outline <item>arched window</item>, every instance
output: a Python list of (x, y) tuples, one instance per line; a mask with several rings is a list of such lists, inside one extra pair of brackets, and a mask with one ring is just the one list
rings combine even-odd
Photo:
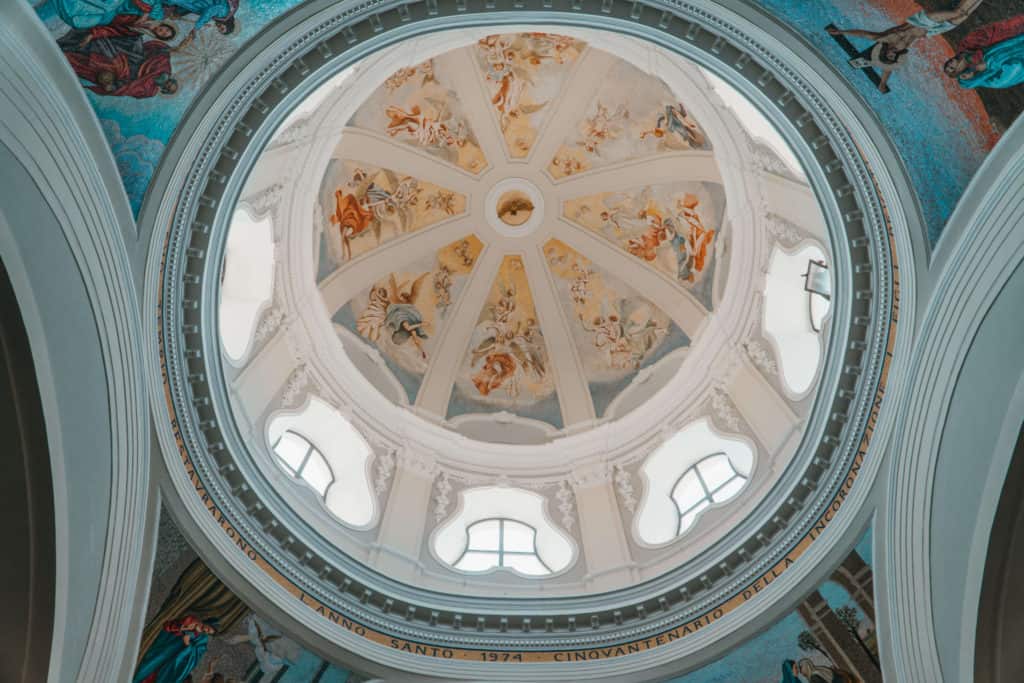
[(271, 417), (267, 426), (267, 444), (274, 455), (273, 459), (291, 474), (304, 480), (322, 495), (324, 505), (329, 512), (347, 526), (365, 529), (376, 522), (377, 503), (369, 467), (373, 454), (369, 445), (353, 424), (331, 405), (316, 396), (311, 396), (300, 412), (283, 411)]
[(800, 398), (809, 391), (817, 375), (824, 346), (820, 333), (830, 307), (831, 285), (829, 269), (822, 249), (810, 242), (791, 253), (777, 246), (773, 249), (765, 281), (763, 326), (765, 334), (774, 347), (779, 364), (780, 376), (787, 390)]
[(702, 418), (688, 424), (667, 439), (647, 458), (640, 470), (644, 479), (644, 490), (637, 510), (635, 531), (640, 542), (649, 546), (656, 546), (672, 542), (695, 526), (697, 520), (709, 507), (721, 505), (736, 499), (755, 470), (755, 453), (751, 443), (736, 436), (723, 436), (714, 430), (708, 418)]
[(543, 578), (570, 568), (576, 558), (576, 547), (573, 539), (550, 520), (545, 512), (546, 498), (535, 492), (506, 486), (486, 486), (464, 490), (460, 494), (461, 503), (451, 518), (439, 526), (432, 536), (430, 546), (436, 558), (447, 566), (461, 571), (478, 573), (497, 568), (503, 568), (531, 578)]
[(468, 538), (466, 549), (454, 565), (458, 569), (465, 571), (482, 571), (496, 567), (507, 567), (528, 575), (542, 575), (552, 573), (550, 568), (540, 559), (536, 546), (536, 530), (527, 524), (509, 519), (502, 518), (482, 520), (471, 525), (466, 530)]
[(691, 526), (702, 511), (712, 505), (726, 502), (740, 492), (748, 478), (737, 471), (726, 454), (718, 453), (703, 459), (686, 470), (673, 488), (671, 496), (677, 507), (678, 515), (676, 535), (682, 534)]
[(809, 259), (804, 278), (805, 282), (804, 288), (808, 295), (808, 316), (811, 327), (815, 333), (821, 333), (822, 325), (831, 305), (831, 283), (828, 264), (823, 260)]
[(219, 311), (219, 331), (223, 347), (231, 363), (239, 363), (244, 359), (258, 325), (260, 313), (264, 305), (270, 301), (273, 292), (274, 258), (273, 224), (270, 216), (254, 218), (248, 210), (241, 208), (235, 211), (228, 234), (222, 272)]
[(334, 482), (333, 473), (326, 460), (308, 439), (293, 431), (285, 431), (273, 445), (273, 450), (278, 461), (291, 476), (304, 481), (319, 494), (322, 498), (326, 498), (327, 491)]

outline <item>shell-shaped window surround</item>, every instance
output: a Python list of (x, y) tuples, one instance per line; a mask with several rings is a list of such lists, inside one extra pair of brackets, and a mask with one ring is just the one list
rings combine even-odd
[(645, 483), (643, 496), (637, 511), (636, 533), (642, 543), (652, 546), (668, 543), (693, 528), (699, 516), (710, 507), (725, 504), (739, 495), (754, 469), (754, 450), (746, 441), (720, 435), (714, 431), (708, 419), (703, 418), (687, 425), (669, 438), (648, 457), (641, 469)]
[(486, 486), (467, 490), (461, 493), (460, 505), (454, 516), (435, 531), (431, 543), (432, 551), (440, 561), (456, 570), (475, 573), (480, 572), (511, 571), (523, 576), (538, 578), (561, 572), (572, 565), (577, 555), (576, 545), (571, 537), (553, 523), (545, 512), (545, 498), (534, 492), (506, 486)]
[[(268, 428), (268, 439), (277, 460), (287, 472), (303, 480), (319, 493), (327, 510), (346, 525), (364, 530), (374, 522), (377, 505), (368, 471), (372, 452), (366, 441), (344, 416), (324, 401), (314, 395), (300, 412), (279, 413), (270, 420)], [(304, 451), (302, 442), (309, 443), (310, 452)], [(324, 485), (329, 472), (331, 481)]]

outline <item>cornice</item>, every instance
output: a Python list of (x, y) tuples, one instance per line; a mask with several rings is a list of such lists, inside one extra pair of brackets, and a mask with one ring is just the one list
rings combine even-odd
[[(888, 382), (900, 375), (898, 350), (909, 344), (909, 335), (896, 336), (895, 296), (913, 288), (913, 272), (896, 283), (895, 253), (910, 255), (910, 233), (920, 221), (896, 203), (908, 182), (873, 145), (879, 130), (864, 128), (855, 101), (838, 96), (847, 86), (824, 77), (775, 37), (733, 13), (680, 3), (574, 3), (556, 8), (546, 0), (500, 8), (459, 1), (449, 5), (430, 1), (399, 6), (377, 2), (315, 15), (316, 4), (291, 18), (291, 39), (281, 26), (266, 38), (278, 42), (269, 62), (250, 62), (222, 75), (238, 84), (231, 89), (217, 89), (187, 124), (195, 134), (171, 153), (163, 170), (171, 196), (146, 208), (160, 223), (173, 225), (166, 253), (158, 235), (150, 252), (146, 301), (153, 311), (161, 304), (166, 317), (148, 324), (163, 346), (149, 361), (153, 373), (167, 360), (170, 406), (155, 395), (153, 407), (170, 476), (169, 492), (179, 498), (212, 552), (253, 559), (238, 569), (269, 607), (279, 609), (312, 635), (407, 671), (452, 676), (479, 676), (475, 662), (413, 655), (366, 638), (371, 629), (465, 653), (473, 648), (516, 652), (543, 660), (545, 649), (585, 649), (625, 642), (646, 643), (638, 653), (606, 660), (573, 663), (573, 675), (622, 676), (687, 655), (706, 658), (721, 650), (716, 644), (756, 614), (785, 609), (787, 590), (809, 574), (833, 545), (846, 537), (882, 460), (871, 436), (891, 429), (888, 416), (877, 412)], [(272, 126), (260, 127), (260, 116), (243, 108), (256, 102), (264, 114), (288, 92), (299, 98), (298, 73), (315, 73), (325, 61), (358, 56), (364, 50), (421, 29), (480, 23), (576, 23), (631, 33), (679, 51), (715, 69), (754, 100), (794, 141), (824, 204), (836, 251), (838, 290), (850, 292), (851, 302), (835, 311), (832, 359), (842, 352), (847, 363), (829, 363), (823, 383), (828, 398), (815, 410), (805, 452), (779, 487), (768, 527), (756, 533), (752, 523), (740, 525), (699, 569), (685, 568), (630, 591), (575, 600), (456, 600), (434, 594), (420, 600), (388, 597), (406, 589), (362, 571), (329, 548), (276, 543), (273, 529), (301, 526), (300, 520), (262, 521), (245, 512), (265, 504), (254, 499), (250, 485), (236, 475), (220, 423), (200, 429), (201, 416), (219, 415), (208, 389), (184, 373), (179, 354), (189, 348), (201, 358), (216, 359), (216, 339), (204, 345), (181, 324), (210, 326), (209, 308), (200, 305), (215, 289), (182, 281), (184, 274), (203, 275), (205, 250), (224, 235), (211, 234), (239, 186), (227, 172), (250, 159)], [(488, 666), (489, 679), (521, 676), (526, 669), (535, 680), (565, 679), (565, 664), (513, 664)], [(558, 629), (547, 635), (501, 628), (529, 614), (532, 623), (544, 623), (544, 613), (558, 616)], [(488, 615), (483, 631), (471, 633), (442, 625), (455, 612)], [(779, 575), (753, 602), (736, 601), (751, 578), (778, 571)], [(584, 632), (565, 627), (564, 615), (597, 623)], [(667, 643), (663, 632), (689, 624), (694, 632)], [(196, 496), (197, 485), (216, 504), (214, 515)], [(334, 614), (346, 614), (358, 627), (338, 627)], [(245, 539), (245, 554), (228, 537)], [(852, 485), (859, 470), (869, 483)], [(316, 553), (331, 557), (321, 566)]]

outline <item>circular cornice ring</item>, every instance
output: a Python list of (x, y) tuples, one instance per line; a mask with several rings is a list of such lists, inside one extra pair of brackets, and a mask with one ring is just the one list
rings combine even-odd
[[(849, 498), (872, 437), (893, 360), (899, 287), (894, 244), (909, 244), (905, 216), (885, 203), (896, 199), (895, 182), (885, 165), (868, 166), (865, 157), (882, 158), (848, 108), (839, 116), (808, 81), (738, 26), (742, 19), (723, 10), (729, 21), (689, 4), (595, 2), (511, 2), (499, 8), (494, 1), (441, 3), (430, 0), (410, 4), (368, 3), (349, 10), (337, 5), (271, 35), (275, 44), (257, 59), (246, 50), (210, 89), (215, 106), (195, 109), (175, 143), (164, 196), (151, 199), (144, 216), (170, 228), (166, 234), (154, 234), (147, 275), (147, 304), (161, 316), (149, 322), (160, 343), (149, 361), (152, 374), (164, 383), (165, 393), (154, 392), (154, 411), (172, 486), (203, 536), (233, 560), (274, 606), (324, 639), (402, 670), (453, 676), (478, 676), (481, 662), (507, 662), (487, 670), (490, 679), (521, 675), (527, 661), (536, 680), (565, 678), (565, 661), (572, 661), (574, 675), (636, 671), (696, 651), (738, 626), (737, 607), (748, 615), (811, 567), (789, 568), (818, 540)], [(821, 397), (831, 395), (832, 406), (818, 405), (800, 453), (773, 497), (775, 508), (760, 530), (742, 524), (745, 539), (732, 534), (691, 564), (632, 590), (579, 599), (455, 601), (391, 583), (366, 568), (318, 546), (316, 538), (295, 538), (296, 520), (268, 514), (274, 501), (260, 501), (233, 461), (230, 416), (221, 391), (208, 380), (219, 375), (216, 335), (201, 334), (212, 325), (219, 258), (229, 216), (247, 168), (289, 107), (329, 75), (372, 50), (419, 32), (470, 24), (569, 24), (616, 30), (648, 39), (710, 68), (750, 97), (793, 143), (822, 202), (835, 252), (837, 291), (850, 292), (849, 304), (837, 307)], [(473, 618), (484, 616), (478, 631), (458, 627)]]

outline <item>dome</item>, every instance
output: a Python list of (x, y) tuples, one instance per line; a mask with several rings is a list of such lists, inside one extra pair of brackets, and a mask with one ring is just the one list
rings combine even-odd
[[(160, 337), (169, 413), (180, 429), (176, 486), (194, 487), (218, 527), (208, 533), (244, 558), (240, 570), (272, 607), (334, 645), (405, 671), (424, 671), (423, 647), (454, 658), (441, 675), (475, 678), (480, 654), (541, 663), (547, 679), (566, 652), (580, 650), (582, 673), (608, 644), (647, 643), (651, 651), (622, 663), (631, 672), (730, 633), (731, 612), (775, 604), (758, 596), (805, 575), (795, 560), (812, 549), (858, 475), (873, 400), (884, 390), (888, 309), (892, 250), (873, 174), (865, 172), (844, 127), (765, 72), (694, 27), (668, 42), (602, 25), (597, 14), (576, 26), (553, 13), (532, 24), (463, 21), (456, 6), (444, 29), (394, 10), (395, 28), (313, 29), (276, 61), (254, 47), (251, 86), (233, 85), (194, 118), (197, 157), (180, 147), (180, 198), (170, 190), (158, 209), (170, 227), (162, 268)], [(718, 619), (723, 624), (683, 642), (676, 639)]]
[[(224, 373), (255, 464), (308, 523), (337, 547), (396, 577), (443, 590), (506, 595), (583, 594), (625, 587), (694, 558), (741, 523), (774, 485), (799, 446), (812, 407), (829, 334), (832, 260), (824, 220), (794, 154), (767, 120), (730, 86), (695, 64), (636, 38), (593, 30), (533, 27), (528, 32), (479, 29), (437, 33), (392, 45), (350, 66), (299, 102), (254, 162), (227, 235), (219, 314)], [(401, 500), (386, 495), (396, 457), (420, 462), (436, 475), (435, 529), (423, 528), (427, 551), (403, 568), (370, 554), (359, 532), (375, 529)], [(632, 569), (594, 577), (595, 551), (576, 486), (612, 478), (632, 523), (625, 532), (641, 557)], [(509, 555), (497, 543), (522, 525), (523, 547)], [(282, 396), (266, 395), (269, 377), (290, 375)], [(261, 207), (269, 190), (276, 196), (272, 212)]]
[(1, 104), (0, 353), (9, 438), (5, 501), (14, 513), (6, 583), (13, 631), (2, 657), (24, 681), (166, 679), (310, 681), (615, 681), (940, 680), (1013, 670), (1011, 606), (1021, 593), (1009, 570), (1021, 526), (1022, 360), (1024, 125), (1018, 122), (1022, 16), (1012, 4), (963, 0), (956, 9), (848, 3), (415, 0), (400, 3), (219, 0), (141, 4), (111, 0), (37, 0), (0, 6)]

